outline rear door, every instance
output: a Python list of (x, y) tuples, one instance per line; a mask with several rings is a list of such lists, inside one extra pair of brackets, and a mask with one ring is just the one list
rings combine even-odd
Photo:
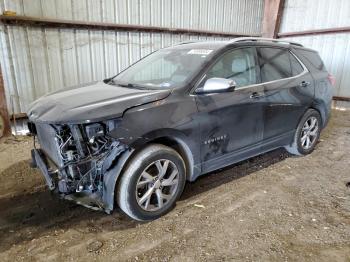
[(314, 84), (313, 79), (307, 69), (289, 49), (284, 48), (264, 47), (259, 47), (258, 53), (261, 76), (261, 80), (264, 86), (265, 90), (264, 104), (263, 108), (264, 112), (264, 133), (263, 138), (265, 142), (277, 143), (275, 146), (288, 143), (294, 132), (301, 117), (307, 108), (311, 105), (314, 94)]
[[(321, 58), (317, 52), (313, 50), (300, 48), (295, 48), (293, 50), (296, 54), (307, 67), (309, 69), (312, 76), (314, 80), (315, 86), (315, 100), (318, 105), (320, 105), (318, 108), (320, 111), (323, 121), (324, 120), (328, 119), (331, 109), (331, 104), (332, 100), (333, 90), (331, 83), (329, 80), (329, 74), (327, 71)], [(326, 124), (326, 120), (323, 124), (324, 125)]]

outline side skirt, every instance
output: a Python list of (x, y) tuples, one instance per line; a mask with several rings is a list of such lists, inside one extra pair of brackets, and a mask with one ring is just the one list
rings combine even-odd
[(255, 145), (247, 147), (224, 155), (207, 161), (202, 164), (202, 170), (201, 174), (196, 177), (192, 177), (191, 181), (193, 181), (199, 176), (221, 168), (237, 163), (250, 158), (273, 150), (284, 146), (290, 143), (293, 137), (295, 130), (294, 130), (284, 134), (267, 140), (259, 143)]

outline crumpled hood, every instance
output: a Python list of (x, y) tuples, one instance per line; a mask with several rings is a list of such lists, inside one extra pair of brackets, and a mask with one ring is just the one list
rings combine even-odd
[(27, 113), (29, 120), (33, 122), (50, 123), (84, 123), (100, 121), (100, 120), (116, 118), (122, 116), (124, 111), (132, 107), (152, 102), (166, 98), (170, 94), (171, 90), (142, 90), (122, 87), (113, 85), (109, 85), (102, 82), (95, 82), (91, 84), (58, 91), (42, 97), (32, 103)]

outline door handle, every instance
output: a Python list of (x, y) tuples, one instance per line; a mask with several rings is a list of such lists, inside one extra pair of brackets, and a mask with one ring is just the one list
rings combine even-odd
[(257, 92), (253, 92), (250, 96), (251, 99), (256, 99), (261, 97), (264, 95), (262, 95)]
[(310, 82), (304, 81), (302, 81), (300, 85), (302, 87), (306, 87), (310, 85)]

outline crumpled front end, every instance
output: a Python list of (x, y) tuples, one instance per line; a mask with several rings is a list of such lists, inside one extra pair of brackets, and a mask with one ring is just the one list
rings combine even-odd
[[(38, 123), (30, 123), (29, 128), (32, 134), (36, 136), (41, 148), (32, 149), (33, 165), (40, 169), (48, 185), (49, 189), (59, 193), (61, 197), (74, 201), (84, 206), (98, 210), (104, 210), (109, 213), (113, 206), (113, 198), (114, 188), (107, 184), (111, 182), (111, 171), (118, 163), (118, 158), (125, 152), (130, 151), (128, 147), (107, 134), (119, 124), (119, 120), (112, 120), (99, 123), (87, 124), (61, 125)], [(115, 174), (112, 175), (115, 179), (116, 180)]]

